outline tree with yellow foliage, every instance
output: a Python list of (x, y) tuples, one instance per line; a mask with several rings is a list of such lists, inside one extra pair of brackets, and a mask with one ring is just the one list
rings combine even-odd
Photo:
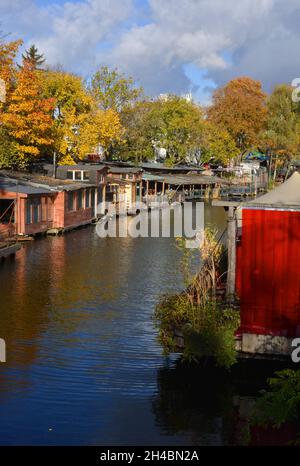
[(16, 71), (15, 60), (19, 47), (24, 43), (20, 40), (6, 43), (0, 43), (0, 78), (3, 79), (6, 85), (6, 93), (8, 94), (11, 87), (13, 83), (13, 79), (15, 76)]
[(51, 131), (53, 125), (52, 114), (54, 106), (54, 99), (43, 98), (41, 94), (41, 87), (39, 77), (28, 61), (24, 62), (22, 68), (19, 69), (16, 75), (16, 83), (15, 87), (11, 93), (5, 111), (2, 116), (3, 126), (8, 132), (9, 136), (14, 139), (18, 147), (19, 159), (19, 165), (25, 166), (31, 161), (40, 155), (43, 148), (50, 146), (53, 142)]
[(118, 114), (113, 110), (101, 110), (97, 105), (92, 95), (87, 91), (81, 78), (72, 74), (60, 71), (48, 71), (42, 73), (44, 97), (54, 97), (56, 101), (55, 116), (55, 140), (53, 149), (59, 154), (59, 164), (69, 164), (85, 158), (87, 154), (93, 152), (98, 145), (101, 145), (104, 149), (108, 149), (112, 141), (119, 140), (122, 134), (122, 129)]

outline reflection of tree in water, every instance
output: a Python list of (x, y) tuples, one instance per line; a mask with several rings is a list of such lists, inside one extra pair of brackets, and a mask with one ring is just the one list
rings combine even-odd
[(282, 368), (282, 364), (268, 363), (261, 361), (243, 360), (229, 371), (214, 367), (211, 363), (207, 362), (198, 366), (185, 365), (177, 362), (174, 368), (164, 368), (158, 371), (158, 392), (152, 403), (152, 407), (157, 423), (163, 431), (169, 434), (188, 433), (192, 443), (202, 445), (225, 444), (236, 444), (241, 442), (239, 430), (243, 424), (242, 416), (248, 413), (242, 412), (246, 404), (249, 410), (253, 401), (261, 389), (265, 388), (266, 379)]

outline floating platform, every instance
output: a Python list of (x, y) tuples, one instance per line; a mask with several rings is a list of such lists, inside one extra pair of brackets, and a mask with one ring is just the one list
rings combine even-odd
[(14, 255), (17, 251), (21, 249), (21, 245), (17, 243), (11, 244), (12, 245), (8, 245), (5, 243), (0, 243), (0, 259), (3, 258), (7, 257), (11, 255)]

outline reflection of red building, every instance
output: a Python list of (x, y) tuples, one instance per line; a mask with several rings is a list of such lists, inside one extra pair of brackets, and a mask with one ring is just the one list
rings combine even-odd
[(241, 234), (237, 247), (237, 267), (236, 286), (241, 305), (241, 320), (242, 350), (248, 352), (290, 353), (290, 338), (300, 335), (300, 271), (299, 267), (300, 259), (300, 174), (295, 173), (290, 179), (272, 191), (250, 202), (242, 208), (242, 223)]
[(97, 199), (96, 192), (97, 188), (93, 185), (85, 183), (75, 183), (67, 181), (45, 179), (33, 182), (15, 178), (2, 177), (0, 180), (0, 240), (17, 235), (32, 235), (49, 231), (50, 230), (64, 230), (91, 223), (95, 216), (95, 212)]

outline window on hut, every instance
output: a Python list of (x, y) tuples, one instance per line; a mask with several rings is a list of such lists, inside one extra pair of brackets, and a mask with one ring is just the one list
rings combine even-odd
[(33, 207), (33, 223), (39, 223), (40, 215), (40, 199), (35, 199), (32, 201)]
[(46, 222), (47, 220), (47, 209), (48, 199), (49, 198), (46, 197), (42, 198), (41, 209), (41, 220), (42, 222)]
[(26, 201), (26, 224), (30, 224), (31, 222), (31, 201), (32, 200), (28, 199)]
[(82, 209), (83, 205), (83, 194), (82, 190), (79, 190), (77, 194), (77, 209)]
[(75, 171), (75, 180), (81, 180), (81, 178), (82, 172), (80, 171)]
[(89, 208), (90, 206), (90, 191), (88, 188), (85, 193), (85, 208)]
[(68, 195), (68, 209), (69, 211), (73, 211), (74, 209), (74, 194), (73, 192), (69, 192)]
[(95, 191), (93, 188), (91, 191), (91, 206), (94, 206), (95, 200)]

